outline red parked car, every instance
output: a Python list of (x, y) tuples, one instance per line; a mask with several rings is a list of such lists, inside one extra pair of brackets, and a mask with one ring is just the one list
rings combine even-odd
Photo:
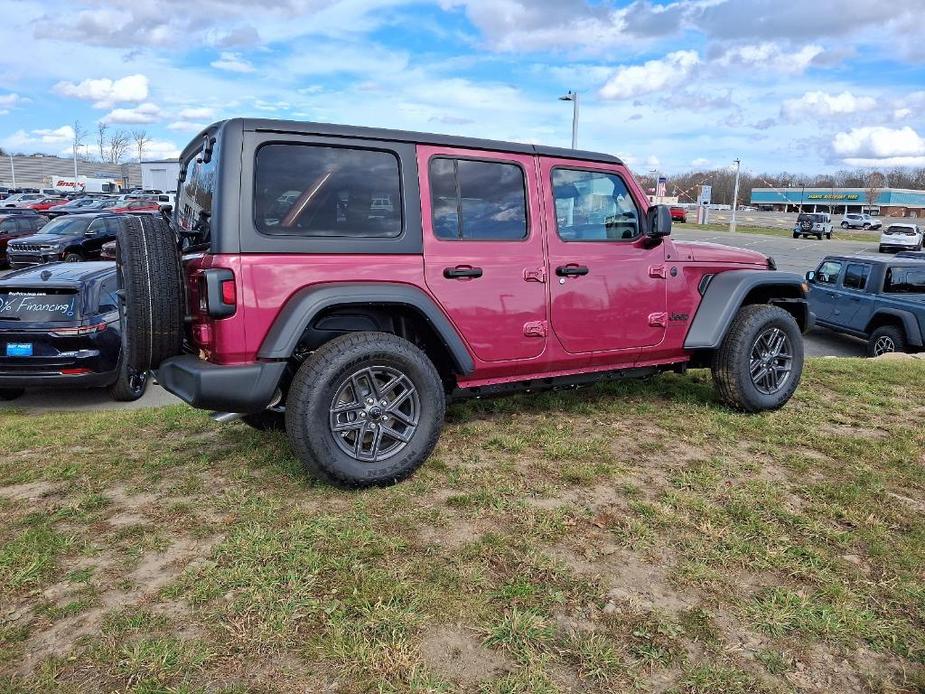
[(721, 401), (750, 413), (782, 407), (797, 389), (803, 365), (802, 334), (812, 323), (801, 276), (776, 271), (774, 260), (760, 253), (713, 244), (672, 241), (669, 208), (651, 205), (623, 161), (611, 155), (524, 144), (328, 124), (236, 119), (212, 125), (184, 149), (173, 225), (156, 217), (124, 216), (118, 244), (131, 368), (140, 373), (154, 367), (161, 385), (193, 406), (226, 413), (260, 429), (284, 426), (293, 449), (309, 472), (344, 486), (386, 485), (407, 477), (430, 456), (440, 434), (447, 400), (562, 387), (704, 367), (711, 367)]
[(671, 219), (674, 221), (678, 221), (683, 223), (687, 223), (687, 213), (686, 208), (679, 206), (671, 206), (670, 209)]
[(39, 200), (23, 203), (20, 207), (24, 209), (32, 209), (38, 212), (44, 212), (55, 206), (66, 204), (68, 202), (67, 198), (61, 197), (47, 197)]
[(134, 213), (155, 212), (159, 211), (160, 207), (158, 202), (150, 199), (140, 199), (136, 200), (129, 200), (120, 205), (108, 208), (106, 211), (112, 213)]

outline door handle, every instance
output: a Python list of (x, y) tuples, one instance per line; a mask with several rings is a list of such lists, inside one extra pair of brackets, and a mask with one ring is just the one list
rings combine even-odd
[(479, 278), (483, 275), (482, 269), (477, 267), (468, 267), (458, 266), (456, 267), (448, 267), (443, 270), (443, 274), (445, 278), (450, 279)]
[(562, 277), (587, 275), (589, 272), (589, 268), (585, 266), (575, 265), (565, 265), (556, 267), (556, 275)]

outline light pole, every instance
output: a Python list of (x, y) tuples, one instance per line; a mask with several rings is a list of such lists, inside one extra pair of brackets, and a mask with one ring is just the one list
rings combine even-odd
[(736, 217), (737, 201), (739, 186), (740, 160), (737, 158), (734, 162), (736, 166), (736, 170), (734, 188), (734, 193), (732, 203), (732, 212), (730, 224), (730, 231), (735, 233), (736, 227)]
[(577, 149), (577, 134), (579, 111), (579, 97), (577, 92), (570, 90), (566, 95), (559, 97), (559, 100), (566, 101), (571, 101), (573, 105), (572, 128), (572, 132), (571, 149)]
[(10, 160), (11, 170), (12, 184), (12, 188), (15, 189), (16, 187), (15, 168), (13, 156), (11, 153), (9, 156)]

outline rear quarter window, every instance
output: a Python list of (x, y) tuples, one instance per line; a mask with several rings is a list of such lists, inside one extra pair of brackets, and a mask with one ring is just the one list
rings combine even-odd
[(269, 143), (257, 149), (254, 202), (254, 223), (262, 234), (324, 238), (393, 238), (401, 235), (403, 226), (399, 160), (394, 153), (379, 150), (292, 143)]

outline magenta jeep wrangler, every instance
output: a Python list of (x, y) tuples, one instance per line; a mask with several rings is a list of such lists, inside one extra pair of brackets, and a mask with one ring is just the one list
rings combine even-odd
[(284, 426), (295, 452), (310, 472), (348, 487), (392, 483), (408, 476), (427, 458), (439, 438), (447, 399), (567, 386), (694, 367), (711, 367), (721, 400), (748, 413), (781, 407), (797, 389), (803, 364), (802, 335), (812, 322), (800, 276), (776, 271), (773, 260), (758, 253), (703, 243), (673, 243), (669, 208), (651, 205), (621, 160), (606, 154), (438, 135), (311, 123), (237, 119), (211, 125), (182, 153), (177, 202), (171, 225), (141, 218), (120, 240), (119, 256), (125, 290), (128, 350), (137, 368), (154, 368), (161, 385), (193, 406), (239, 415), (257, 429)]

